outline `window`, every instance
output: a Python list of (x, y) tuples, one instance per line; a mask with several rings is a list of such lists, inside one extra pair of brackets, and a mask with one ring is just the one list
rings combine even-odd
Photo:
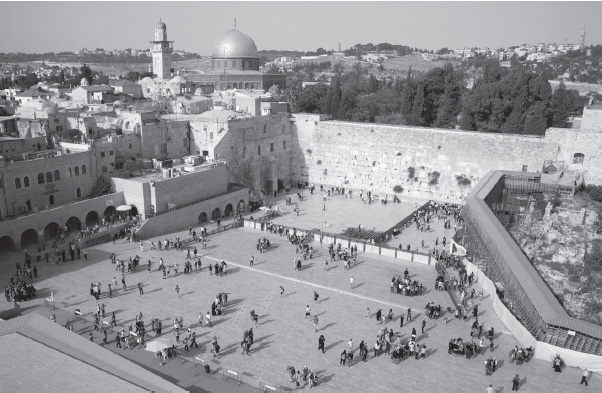
[(47, 172), (46, 175), (46, 182), (49, 183), (53, 182), (53, 177), (51, 172)]
[(25, 176), (24, 179), (24, 187), (28, 187), (30, 186), (30, 182), (28, 176)]
[(523, 165), (522, 168), (522, 172), (527, 172), (528, 165)]
[(258, 146), (258, 156), (262, 155), (261, 154), (261, 146)]
[(81, 188), (77, 188), (76, 192), (76, 196), (77, 198), (81, 198)]
[(101, 152), (101, 158), (104, 158), (105, 156), (105, 152)]
[(263, 129), (263, 133), (266, 133), (267, 126), (268, 125), (264, 124)]
[(213, 138), (213, 132), (210, 132), (209, 136), (212, 141)]
[(20, 178), (15, 178), (15, 185), (16, 189), (20, 189), (21, 187), (21, 182)]
[(282, 132), (285, 132), (285, 126), (283, 123), (282, 128)]
[(60, 180), (60, 172), (59, 170), (55, 170), (54, 173), (54, 181), (56, 181)]
[(101, 169), (102, 172), (107, 172), (107, 167), (105, 166), (104, 165)]
[(286, 150), (286, 141), (283, 141), (283, 150)]
[(39, 173), (38, 176), (38, 184), (44, 184), (44, 175), (43, 173)]
[(71, 168), (67, 168), (67, 177), (70, 178), (72, 177), (72, 170)]
[(188, 138), (183, 138), (183, 146), (186, 147), (187, 145)]
[(82, 165), (82, 169), (81, 172), (82, 170), (82, 175), (85, 174), (86, 174), (86, 166), (84, 165)]
[(53, 205), (55, 202), (55, 200), (53, 195), (50, 195), (49, 198), (49, 205)]
[(114, 155), (114, 151), (112, 150), (110, 150), (109, 153), (110, 156), (113, 156)]
[(74, 171), (75, 176), (79, 176), (79, 167), (77, 166), (75, 166)]
[(245, 157), (246, 157), (246, 146), (243, 146), (243, 151), (242, 156)]
[(270, 143), (270, 152), (273, 152), (274, 150), (274, 144), (272, 143)]
[(573, 159), (573, 163), (583, 163), (584, 161), (584, 154), (580, 153), (575, 153)]
[(132, 149), (133, 146), (132, 143), (129, 143), (128, 147), (130, 148), (128, 149)]
[(29, 200), (26, 201), (27, 211), (31, 211), (32, 209), (31, 205), (31, 201)]
[(60, 127), (58, 126), (56, 126), (56, 131), (60, 131)]

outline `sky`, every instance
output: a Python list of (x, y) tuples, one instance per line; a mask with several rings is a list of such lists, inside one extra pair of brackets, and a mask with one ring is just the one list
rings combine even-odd
[(537, 42), (577, 43), (584, 25), (586, 29), (586, 44), (602, 44), (602, 1), (582, 2), (437, 2), (433, 1), (411, 2), (392, 1), (380, 2), (345, 1), (317, 2), (270, 1), (266, 2), (202, 1), (188, 2), (144, 1), (128, 2), (116, 1), (94, 2), (84, 1), (58, 2), (0, 1), (0, 23), (3, 33), (0, 43), (0, 52), (16, 52), (39, 53), (101, 48), (108, 49), (146, 49), (153, 38), (155, 24), (160, 18), (167, 26), (168, 39), (175, 41), (173, 48), (211, 56), (214, 42), (237, 21), (237, 27), (253, 38), (259, 50), (277, 49), (313, 51), (321, 47), (327, 50), (336, 49), (339, 42), (343, 50), (358, 44), (385, 42), (432, 50), (443, 48), (483, 47), (498, 48)]

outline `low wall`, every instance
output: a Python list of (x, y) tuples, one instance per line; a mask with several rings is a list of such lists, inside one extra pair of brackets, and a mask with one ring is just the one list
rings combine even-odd
[(137, 232), (137, 236), (141, 239), (145, 239), (172, 232), (186, 228), (190, 225), (197, 227), (200, 225), (206, 225), (206, 223), (199, 223), (199, 216), (202, 212), (206, 213), (208, 217), (211, 217), (211, 213), (215, 208), (219, 208), (223, 213), (225, 205), (230, 204), (235, 208), (240, 200), (244, 200), (247, 207), (248, 203), (248, 189), (243, 189), (237, 191), (175, 210), (147, 219)]
[(534, 349), (534, 356), (535, 358), (552, 362), (556, 354), (559, 354), (565, 362), (567, 366), (586, 368), (593, 372), (602, 373), (602, 357), (595, 355), (558, 347), (537, 340), (531, 334), (514, 316), (506, 307), (497, 295), (494, 283), (476, 266), (464, 258), (464, 262), (468, 275), (474, 273), (483, 290), (489, 293), (493, 300), (493, 308), (496, 314), (512, 334), (519, 342), (521, 347), (527, 348), (531, 345)]
[[(352, 239), (345, 236), (338, 237), (335, 235), (329, 234), (331, 235), (324, 234), (322, 237), (322, 245), (336, 244), (341, 243), (343, 248), (351, 248), (351, 246), (357, 246), (358, 252), (363, 252), (390, 257), (396, 259), (430, 265), (435, 263), (435, 261), (431, 254), (427, 254), (414, 252), (409, 252), (395, 248), (365, 242), (357, 241), (360, 239)], [(245, 220), (244, 227), (258, 230), (262, 230), (260, 220)], [(314, 244), (319, 244), (319, 233), (314, 233)]]

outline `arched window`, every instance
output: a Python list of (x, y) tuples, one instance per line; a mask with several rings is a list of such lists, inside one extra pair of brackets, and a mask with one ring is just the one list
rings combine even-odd
[(213, 139), (213, 132), (210, 132), (210, 139)]
[(53, 181), (53, 177), (51, 172), (47, 172), (46, 175), (46, 181), (47, 183), (51, 183)]
[(79, 176), (79, 167), (77, 166), (74, 168), (75, 176)]
[(67, 168), (67, 177), (70, 178), (72, 177), (72, 170), (69, 166), (69, 168)]
[(81, 188), (77, 188), (76, 193), (76, 197), (79, 198), (81, 197)]
[(583, 163), (584, 161), (584, 154), (580, 153), (575, 153), (573, 159), (573, 163)]
[(24, 179), (24, 187), (28, 187), (30, 186), (30, 182), (28, 176), (25, 176)]
[(44, 175), (43, 173), (39, 173), (38, 176), (38, 184), (44, 184)]
[(21, 182), (20, 178), (15, 178), (15, 185), (16, 189), (20, 189), (21, 187)]
[(49, 205), (53, 205), (55, 202), (54, 195), (50, 195), (49, 198)]
[(54, 173), (54, 181), (56, 181), (60, 180), (60, 172), (59, 170), (55, 170)]
[(86, 166), (84, 165), (82, 165), (82, 171), (81, 169), (82, 175), (85, 174), (86, 174)]
[(27, 210), (30, 211), (32, 210), (31, 204), (30, 200), (27, 200), (26, 202)]

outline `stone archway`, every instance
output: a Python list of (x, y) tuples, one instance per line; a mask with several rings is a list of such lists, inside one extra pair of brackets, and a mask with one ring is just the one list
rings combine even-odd
[(231, 203), (227, 204), (224, 210), (224, 215), (227, 217), (231, 216), (233, 213), (233, 207)]
[(103, 217), (108, 218), (112, 216), (116, 211), (116, 208), (113, 206), (108, 206), (105, 210), (103, 214)]
[(86, 227), (92, 228), (94, 226), (98, 223), (98, 213), (94, 211), (91, 211), (86, 215), (85, 222)]
[(237, 213), (240, 214), (244, 212), (245, 210), (245, 202), (244, 200), (240, 200), (237, 205)]
[(69, 228), (69, 231), (73, 231), (73, 232), (82, 230), (81, 229), (81, 223), (80, 219), (74, 216), (71, 216), (67, 221), (65, 225), (66, 226)]
[(38, 244), (38, 232), (33, 229), (27, 229), (22, 233), (21, 238), (21, 248), (25, 249), (26, 248), (30, 246), (33, 246)]
[(221, 218), (221, 210), (219, 208), (215, 208), (212, 212), (211, 219), (214, 220)]
[(0, 237), (0, 252), (3, 251), (15, 251), (13, 239), (9, 236), (2, 236), (4, 237)]
[(208, 221), (208, 217), (207, 213), (203, 212), (201, 212), (198, 217), (199, 221), (199, 223), (204, 223)]
[(52, 222), (47, 225), (46, 226), (44, 230), (44, 242), (52, 241), (56, 239), (58, 237), (61, 227), (56, 222)]

